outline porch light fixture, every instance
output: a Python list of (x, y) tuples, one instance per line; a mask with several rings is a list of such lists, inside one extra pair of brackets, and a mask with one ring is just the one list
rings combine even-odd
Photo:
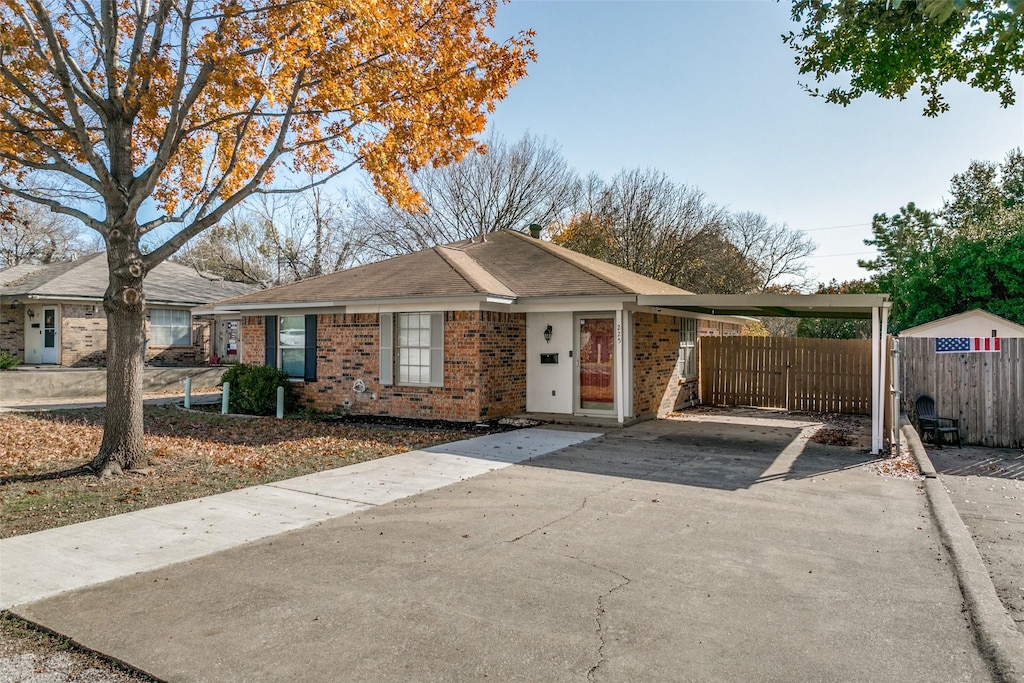
[(546, 342), (550, 342), (553, 335), (553, 330), (551, 325), (549, 323), (543, 333), (543, 336)]
[(35, 317), (35, 312), (33, 309), (29, 308), (28, 310), (27, 308), (27, 314), (30, 319), (31, 319)]

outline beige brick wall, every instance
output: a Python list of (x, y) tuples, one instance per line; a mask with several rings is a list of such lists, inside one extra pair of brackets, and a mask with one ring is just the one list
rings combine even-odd
[(9, 303), (5, 302), (0, 307), (0, 349), (24, 361), (24, 322), (25, 312), (23, 307), (14, 307)]
[(104, 366), (106, 362), (106, 352), (107, 326), (105, 313), (102, 304), (89, 304), (77, 303), (61, 305), (61, 365), (73, 367), (89, 367)]

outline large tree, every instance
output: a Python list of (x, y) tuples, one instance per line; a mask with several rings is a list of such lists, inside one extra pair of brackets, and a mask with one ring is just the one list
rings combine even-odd
[(512, 143), (497, 135), (491, 135), (483, 148), (468, 155), (459, 162), (440, 168), (423, 168), (412, 177), (412, 185), (424, 199), (425, 210), (410, 211), (374, 195), (366, 195), (356, 200), (352, 207), (353, 234), (357, 234), (365, 257), (373, 259), (411, 252), (500, 230), (525, 230), (530, 223), (547, 225), (565, 214), (571, 206), (580, 186), (577, 174), (566, 162), (557, 144), (528, 133)]
[(940, 211), (925, 211), (910, 203), (893, 216), (876, 215), (872, 224), (873, 238), (865, 242), (879, 250), (879, 257), (859, 264), (872, 272), (872, 283), (882, 291), (890, 292), (894, 305), (890, 320), (892, 329), (898, 330), (979, 307), (1024, 324), (1024, 154), (1018, 149), (1010, 152), (1002, 164), (973, 161), (968, 170), (952, 179), (950, 197)]
[(1017, 96), (1011, 79), (1024, 72), (1024, 2), (981, 0), (794, 0), (790, 16), (802, 28), (784, 35), (782, 40), (794, 49), (800, 73), (813, 76), (817, 84), (838, 78), (840, 82), (820, 90), (817, 85), (804, 85), (810, 94), (844, 106), (866, 93), (903, 100), (916, 85), (926, 97), (924, 115), (936, 116), (950, 108), (940, 89), (953, 80), (985, 91), (998, 93), (1002, 107), (1012, 106)]
[(141, 383), (146, 274), (252, 194), (292, 191), (322, 183), (353, 165), (361, 164), (378, 190), (400, 206), (415, 206), (419, 200), (406, 175), (427, 166), (453, 162), (474, 148), (495, 101), (503, 98), (534, 56), (528, 32), (499, 43), (490, 37), (497, 0), (397, 0), (354, 4), (345, 0), (2, 0), (0, 14), (0, 190), (77, 219), (103, 237), (110, 277), (104, 303), (108, 326), (108, 392), (104, 436), (93, 466), (100, 474), (116, 473), (144, 462)]
[(771, 224), (763, 215), (754, 213), (730, 213), (710, 202), (702, 190), (677, 183), (661, 171), (634, 169), (622, 171), (607, 183), (593, 176), (588, 179), (576, 212), (568, 221), (553, 230), (552, 239), (555, 243), (696, 293), (744, 293), (762, 291), (784, 280), (802, 280), (806, 269), (803, 261), (816, 247), (805, 235), (778, 224)]

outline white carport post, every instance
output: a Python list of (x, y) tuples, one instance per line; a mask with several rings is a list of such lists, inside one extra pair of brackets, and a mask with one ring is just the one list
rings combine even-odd
[(879, 454), (882, 450), (884, 443), (884, 407), (888, 389), (885, 385), (886, 365), (886, 354), (885, 345), (888, 320), (888, 306), (872, 306), (872, 329), (871, 342), (872, 364), (872, 454)]
[(871, 394), (872, 428), (872, 454), (878, 454), (880, 450), (880, 443), (881, 423), (879, 409), (879, 366), (880, 362), (879, 343), (879, 307), (873, 305), (872, 310), (871, 337), (871, 361), (872, 365), (871, 376), (872, 385)]

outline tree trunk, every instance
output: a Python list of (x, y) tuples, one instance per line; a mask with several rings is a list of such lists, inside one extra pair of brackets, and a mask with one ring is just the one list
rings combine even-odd
[(143, 292), (144, 272), (137, 247), (133, 248), (123, 242), (135, 240), (118, 240), (119, 234), (108, 241), (109, 284), (104, 299), (104, 307), (107, 319), (107, 388), (104, 430), (100, 450), (90, 465), (100, 477), (115, 475), (145, 465), (147, 461), (143, 438), (144, 433), (142, 391), (145, 339), (145, 302)]

